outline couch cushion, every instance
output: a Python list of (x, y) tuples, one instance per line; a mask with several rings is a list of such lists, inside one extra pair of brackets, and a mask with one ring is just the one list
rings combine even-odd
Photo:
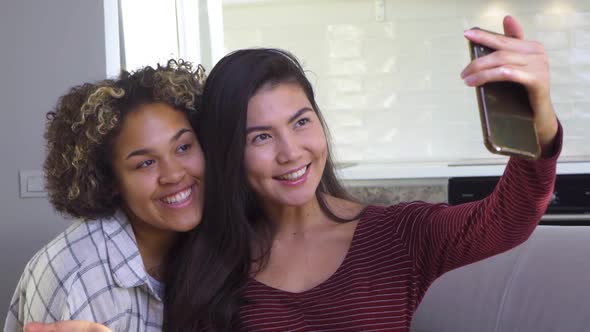
[(490, 332), (519, 331), (525, 332), (552, 331), (590, 331), (590, 226), (538, 226), (529, 240), (520, 246), (504, 253), (450, 272), (435, 281), (425, 296), (413, 319), (412, 331), (417, 332), (473, 331)]

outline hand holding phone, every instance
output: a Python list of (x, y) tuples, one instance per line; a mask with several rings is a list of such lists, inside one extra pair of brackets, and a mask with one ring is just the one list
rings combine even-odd
[[(533, 126), (536, 132), (540, 151), (537, 155), (544, 156), (551, 156), (554, 150), (554, 143), (558, 128), (558, 123), (550, 96), (550, 86), (548, 58), (541, 43), (525, 39), (523, 30), (515, 19), (510, 16), (506, 16), (503, 21), (504, 35), (486, 32), (479, 29), (465, 30), (464, 35), (470, 42), (487, 48), (469, 48), (482, 56), (473, 59), (461, 74), (467, 86), (480, 87), (489, 83), (502, 82), (509, 82), (521, 84), (528, 99), (528, 103), (533, 114)], [(534, 158), (522, 154), (512, 153), (507, 150), (503, 153), (492, 146), (492, 152)], [(509, 96), (513, 94), (514, 89), (510, 88)], [(488, 89), (487, 92), (493, 92)]]
[[(485, 147), (492, 153), (535, 159), (539, 158), (541, 152), (535, 128), (534, 117), (526, 89), (522, 84), (506, 81), (489, 82), (475, 88), (476, 92)], [(469, 41), (469, 49), (472, 60), (491, 54), (496, 50)]]

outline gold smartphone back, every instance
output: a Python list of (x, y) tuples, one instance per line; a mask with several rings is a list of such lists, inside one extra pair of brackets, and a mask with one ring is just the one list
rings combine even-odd
[[(513, 82), (491, 82), (475, 88), (477, 97), (485, 146), (491, 153), (522, 157), (530, 159), (539, 159), (541, 151), (534, 125), (533, 113), (526, 89), (523, 85)], [(494, 50), (482, 45), (469, 42), (471, 60), (491, 54)]]

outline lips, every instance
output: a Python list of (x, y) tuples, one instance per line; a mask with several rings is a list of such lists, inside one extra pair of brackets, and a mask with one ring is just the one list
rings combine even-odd
[(280, 176), (274, 177), (276, 179), (286, 181), (296, 181), (303, 177), (305, 174), (309, 166), (309, 164), (299, 169), (289, 173)]

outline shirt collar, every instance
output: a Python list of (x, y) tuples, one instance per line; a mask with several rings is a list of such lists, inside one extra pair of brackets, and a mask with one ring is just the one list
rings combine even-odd
[(115, 283), (120, 288), (146, 287), (152, 295), (161, 300), (160, 296), (155, 291), (149, 281), (148, 276), (143, 263), (132, 227), (126, 215), (121, 210), (117, 210), (113, 217), (102, 222), (103, 231), (105, 236), (109, 267)]

